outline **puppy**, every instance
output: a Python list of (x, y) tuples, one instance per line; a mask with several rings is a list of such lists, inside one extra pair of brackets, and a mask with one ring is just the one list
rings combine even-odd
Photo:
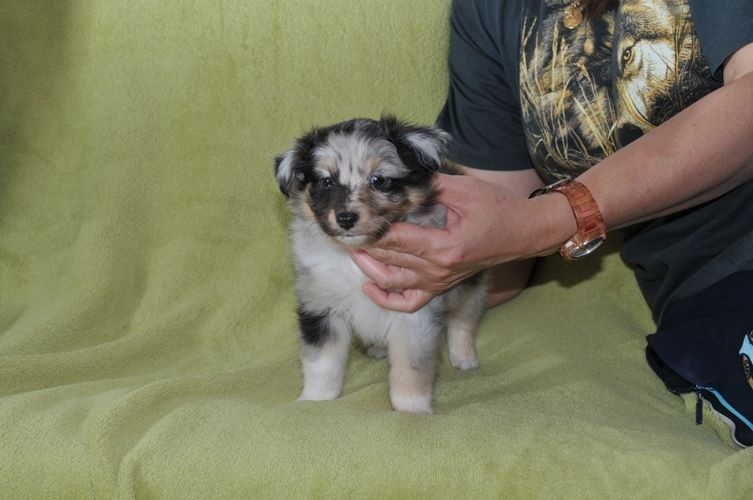
[(386, 115), (379, 120), (355, 119), (313, 130), (296, 140), (294, 146), (276, 159), (274, 173), (281, 192), (287, 197), (292, 213), (292, 252), (295, 261), (301, 355), (304, 384), (299, 400), (326, 400), (338, 398), (341, 393), (352, 336), (360, 338), (372, 357), (389, 357), (389, 389), (392, 408), (398, 411), (431, 414), (432, 387), (438, 364), (439, 340), (446, 326), (451, 364), (460, 370), (479, 367), (473, 337), (484, 307), (485, 288), (482, 276), (472, 278), (436, 297), (422, 309), (412, 314), (388, 311), (376, 306), (360, 289), (369, 280), (350, 259), (348, 247), (367, 246), (375, 242), (398, 220), (431, 227), (444, 227), (446, 208), (437, 202), (432, 180), (436, 172), (460, 173), (443, 160), (450, 135), (434, 127), (413, 126)]

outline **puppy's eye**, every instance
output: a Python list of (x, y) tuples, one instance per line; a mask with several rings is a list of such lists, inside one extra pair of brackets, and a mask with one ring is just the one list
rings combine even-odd
[(320, 181), (323, 187), (328, 188), (332, 187), (334, 185), (334, 181), (332, 177), (325, 177), (320, 179)]
[(381, 176), (377, 175), (373, 175), (369, 177), (369, 182), (372, 187), (377, 190), (385, 192), (390, 190), (392, 186), (392, 182), (391, 179)]

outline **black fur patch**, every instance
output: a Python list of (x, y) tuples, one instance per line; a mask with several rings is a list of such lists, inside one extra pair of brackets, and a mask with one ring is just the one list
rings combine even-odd
[[(405, 179), (404, 181), (413, 185), (419, 185), (425, 183), (427, 178), (440, 169), (440, 164), (426, 158), (419, 154), (406, 138), (410, 134), (416, 134), (434, 138), (439, 146), (443, 142), (437, 139), (432, 129), (413, 125), (399, 120), (391, 115), (385, 115), (378, 122), (374, 122), (374, 126), (381, 129), (381, 135), (394, 144), (401, 159), (405, 165), (410, 167), (414, 176), (412, 179)], [(441, 150), (443, 156), (446, 145), (442, 145)]]
[(311, 208), (315, 215), (320, 218), (324, 216), (328, 210), (334, 209), (336, 213), (343, 210), (350, 192), (349, 188), (340, 184), (335, 174), (332, 183), (329, 187), (324, 184), (324, 179), (314, 173), (310, 176), (312, 178), (310, 191), (311, 201)]
[(321, 314), (312, 313), (306, 310), (301, 305), (298, 310), (300, 332), (302, 340), (309, 345), (321, 346), (330, 334), (327, 322), (327, 313)]

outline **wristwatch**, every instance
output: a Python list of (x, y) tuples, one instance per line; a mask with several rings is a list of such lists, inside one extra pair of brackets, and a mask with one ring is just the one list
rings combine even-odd
[(550, 192), (558, 192), (567, 197), (577, 222), (577, 231), (575, 235), (563, 244), (559, 251), (563, 258), (571, 261), (579, 259), (588, 255), (598, 248), (606, 240), (606, 228), (597, 204), (588, 188), (581, 183), (570, 178), (566, 178), (537, 190), (530, 194), (529, 199)]

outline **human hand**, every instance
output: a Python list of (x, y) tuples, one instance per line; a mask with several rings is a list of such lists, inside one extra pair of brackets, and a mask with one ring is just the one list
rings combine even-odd
[(351, 256), (360, 269), (374, 282), (363, 285), (363, 291), (379, 306), (396, 311), (413, 312), (424, 306), (434, 297), (480, 271), (500, 263), (525, 258), (536, 254), (530, 244), (541, 226), (541, 218), (530, 212), (537, 201), (515, 196), (507, 189), (469, 176), (452, 176), (439, 174), (436, 181), (440, 193), (438, 201), (447, 207), (447, 223), (445, 229), (427, 228), (405, 223), (395, 223), (385, 235), (373, 247), (351, 251)]

